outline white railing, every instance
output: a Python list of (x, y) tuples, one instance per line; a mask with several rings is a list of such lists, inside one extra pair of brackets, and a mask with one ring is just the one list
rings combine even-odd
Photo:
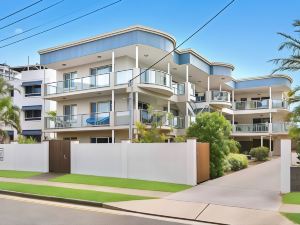
[(169, 74), (165, 72), (156, 70), (146, 70), (148, 71), (142, 70), (141, 78), (140, 79), (140, 83), (145, 84), (153, 84), (161, 86), (166, 86), (164, 87), (172, 88), (172, 76)]
[(61, 81), (50, 83), (45, 84), (45, 88), (46, 90), (45, 95), (48, 95), (65, 93), (82, 90), (84, 90), (96, 88), (106, 87), (110, 86), (110, 75), (111, 74), (107, 73), (105, 74), (93, 75), (85, 77), (78, 78)]

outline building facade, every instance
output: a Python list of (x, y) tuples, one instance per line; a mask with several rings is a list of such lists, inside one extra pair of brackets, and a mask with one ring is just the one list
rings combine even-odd
[[(162, 124), (161, 129), (174, 135), (181, 135), (194, 119), (196, 114), (207, 111), (220, 111), (233, 125), (232, 136), (241, 142), (242, 148), (246, 150), (253, 146), (260, 145), (266, 145), (275, 150), (276, 146), (276, 140), (287, 136), (287, 125), (285, 117), (288, 112), (286, 101), (286, 93), (290, 88), (292, 82), (291, 78), (285, 75), (274, 75), (238, 80), (232, 78), (233, 65), (225, 63), (209, 61), (192, 49), (178, 50), (166, 56), (170, 52), (176, 47), (176, 40), (168, 34), (158, 30), (141, 26), (134, 26), (128, 28), (73, 42), (39, 51), (41, 64), (49, 68), (57, 71), (57, 81), (44, 84), (44, 99), (57, 102), (57, 117), (45, 117), (45, 132), (55, 132), (58, 139), (77, 140), (81, 142), (101, 143), (118, 142), (129, 137), (131, 132), (136, 135), (135, 129), (131, 130), (130, 121), (140, 121), (148, 125), (154, 120), (160, 120)], [(158, 118), (149, 113), (148, 109), (150, 105), (153, 110), (165, 116)], [(168, 113), (172, 113), (172, 117), (168, 117)]]
[[(30, 66), (10, 67), (9, 72), (12, 74), (5, 74), (4, 78), (16, 89), (11, 94), (12, 99), (14, 104), (20, 108), (20, 119), (22, 132), (21, 134), (26, 137), (31, 137), (40, 142), (41, 140), (48, 139), (52, 137), (50, 133), (43, 135), (43, 121), (44, 121), (43, 117), (47, 112), (56, 110), (56, 102), (43, 99), (42, 95), (43, 91), (43, 86), (44, 82), (52, 82), (56, 80), (56, 70), (46, 69), (38, 65), (28, 65)], [(4, 130), (6, 130), (10, 138), (10, 141), (16, 141), (18, 137), (17, 131), (10, 127), (5, 127)]]

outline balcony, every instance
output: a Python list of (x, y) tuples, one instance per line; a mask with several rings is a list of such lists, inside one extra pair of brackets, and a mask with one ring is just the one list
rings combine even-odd
[(185, 95), (185, 85), (184, 83), (178, 84), (180, 83), (173, 83), (173, 94), (176, 95)]
[(165, 111), (155, 111), (155, 113), (150, 113), (146, 110), (140, 110), (140, 122), (147, 125), (151, 125), (152, 123), (156, 123), (160, 126), (171, 126), (175, 128), (176, 129), (183, 129), (184, 127), (184, 118), (182, 117), (177, 116), (168, 118), (168, 113)]
[(110, 124), (110, 113), (108, 112), (106, 113), (95, 113), (89, 114), (69, 115), (65, 116), (49, 117), (45, 117), (45, 128), (48, 129), (55, 129), (76, 128), (88, 127), (103, 126), (109, 126)]
[(263, 123), (259, 124), (238, 124), (234, 125), (233, 130), (233, 132), (240, 133), (268, 133), (269, 131), (269, 124), (267, 123)]
[(211, 91), (211, 101), (218, 102), (230, 102), (230, 93), (226, 91), (218, 91), (215, 90)]
[[(261, 100), (243, 101), (238, 101), (234, 103), (234, 109), (237, 110), (251, 110), (268, 109), (270, 108), (275, 109), (288, 109), (288, 105), (287, 101), (283, 100), (279, 100), (271, 99), (273, 100), (267, 99), (263, 99), (265, 100)], [(270, 104), (271, 102), (271, 106)]]
[(50, 95), (66, 93), (77, 91), (93, 89), (98, 88), (109, 87), (110, 85), (110, 75), (108, 72), (107, 74), (103, 74), (84, 77), (61, 81), (45, 84), (45, 95)]
[(130, 111), (121, 111), (117, 112), (114, 112), (115, 125), (118, 126), (125, 125), (129, 125), (130, 123)]
[(271, 133), (275, 134), (278, 133), (282, 133), (287, 134), (290, 127), (291, 127), (291, 123), (287, 122), (283, 122), (279, 123), (269, 123), (251, 124), (237, 124), (233, 126), (233, 132), (236, 133)]

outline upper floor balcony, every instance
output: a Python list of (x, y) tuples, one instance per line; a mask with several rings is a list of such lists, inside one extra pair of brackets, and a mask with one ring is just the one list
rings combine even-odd
[[(80, 128), (103, 127), (110, 128), (114, 127), (127, 126), (130, 124), (130, 111), (118, 111), (112, 112), (96, 113), (85, 114), (69, 115), (60, 116), (52, 117), (45, 117), (45, 129), (56, 129), (60, 130), (74, 128)], [(173, 127), (177, 129), (184, 128), (184, 118), (178, 116), (172, 117), (168, 116), (167, 112), (162, 111), (154, 114), (150, 113), (146, 110), (138, 110), (137, 115), (135, 115), (136, 120), (148, 125), (153, 123), (157, 123), (162, 126), (166, 127)]]
[(233, 109), (236, 110), (250, 110), (269, 109), (288, 109), (288, 105), (287, 101), (283, 100), (269, 99), (265, 99), (263, 100), (242, 101), (238, 101), (234, 102)]
[(268, 123), (248, 124), (237, 124), (233, 125), (233, 134), (235, 135), (239, 135), (264, 134), (270, 133), (275, 134), (287, 134), (289, 129), (291, 125), (289, 122), (276, 122), (274, 123)]

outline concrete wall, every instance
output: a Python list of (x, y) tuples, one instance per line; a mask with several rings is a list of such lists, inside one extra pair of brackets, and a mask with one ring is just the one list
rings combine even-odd
[(110, 144), (71, 144), (71, 173), (80, 174), (86, 174), (104, 176), (108, 176), (128, 178), (148, 180), (160, 181), (193, 185), (197, 183), (196, 176), (196, 140), (188, 140), (187, 143), (151, 143), (132, 144), (128, 143)]
[(48, 142), (44, 142), (40, 144), (0, 144), (0, 151), (3, 151), (3, 161), (0, 160), (0, 170), (11, 170), (26, 171), (49, 172), (49, 159)]

